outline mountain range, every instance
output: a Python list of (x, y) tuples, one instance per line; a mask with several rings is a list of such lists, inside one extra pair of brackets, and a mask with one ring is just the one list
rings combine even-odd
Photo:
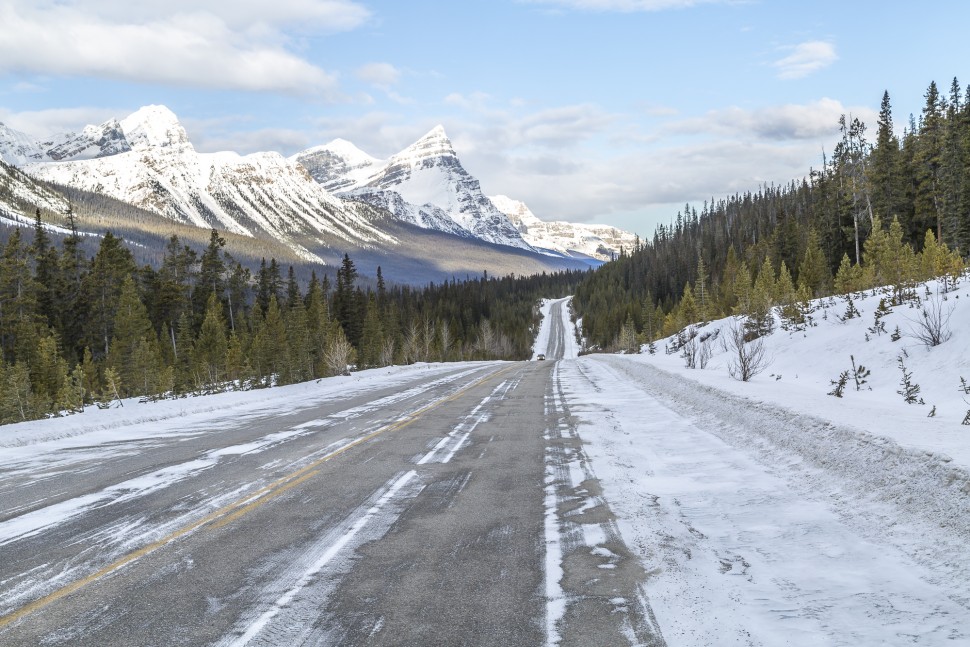
[[(6, 164), (22, 168), (26, 176), (5, 165), (0, 175), (0, 219), (26, 222), (25, 204), (55, 212), (63, 209), (64, 198), (57, 199), (58, 186), (111, 198), (174, 223), (282, 243), (302, 262), (333, 264), (345, 252), (363, 260), (363, 272), (380, 265), (407, 268), (410, 281), (422, 281), (460, 273), (529, 273), (586, 267), (609, 259), (623, 246), (632, 246), (635, 237), (612, 227), (540, 221), (525, 205), (501, 196), (489, 198), (482, 192), (479, 181), (464, 169), (443, 127), (437, 126), (403, 151), (384, 160), (373, 157), (341, 138), (286, 158), (274, 151), (242, 155), (232, 152), (198, 153), (175, 115), (163, 106), (145, 106), (129, 116), (42, 141), (0, 124), (0, 156)], [(3, 194), (20, 196), (14, 201), (4, 201)]]

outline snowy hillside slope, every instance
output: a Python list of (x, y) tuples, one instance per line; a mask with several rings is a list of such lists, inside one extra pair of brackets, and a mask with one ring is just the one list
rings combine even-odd
[(503, 195), (489, 196), (493, 204), (501, 211), (506, 214), (529, 244), (538, 249), (551, 250), (570, 256), (577, 254), (608, 262), (620, 254), (621, 249), (632, 250), (636, 242), (636, 235), (608, 225), (603, 225), (557, 221), (541, 221), (524, 202), (512, 199)]
[[(385, 208), (391, 208), (394, 215), (405, 222), (423, 227), (477, 238), (489, 242), (528, 250), (532, 249), (506, 215), (499, 211), (482, 192), (479, 181), (464, 169), (443, 127), (439, 125), (404, 150), (386, 160), (376, 160), (343, 139), (296, 154), (290, 159), (305, 166), (310, 174), (323, 186), (346, 196)], [(401, 200), (389, 196), (387, 191), (397, 192)]]
[(32, 226), (34, 222), (29, 213), (36, 208), (61, 214), (67, 212), (68, 202), (63, 196), (37, 183), (18, 169), (0, 161), (0, 218), (7, 223), (19, 226)]
[(46, 159), (44, 147), (28, 134), (18, 131), (0, 123), (0, 160), (8, 164), (18, 166), (32, 162)]
[[(966, 274), (956, 287), (945, 293), (941, 281), (928, 281), (915, 288), (919, 301), (896, 306), (882, 318), (884, 331), (872, 332), (881, 298), (889, 302), (888, 290), (878, 289), (852, 295), (852, 302), (861, 315), (844, 319), (848, 306), (847, 297), (829, 297), (812, 301), (811, 325), (803, 330), (784, 331), (777, 317), (773, 332), (763, 339), (771, 364), (746, 384), (730, 378), (727, 369), (732, 359), (719, 340), (710, 345), (713, 354), (705, 369), (687, 370), (681, 353), (666, 354), (663, 349), (674, 346), (675, 337), (657, 343), (657, 355), (640, 354), (637, 359), (716, 388), (813, 413), (838, 424), (850, 425), (900, 444), (947, 455), (970, 467), (970, 426), (960, 425), (970, 408), (970, 394), (961, 390), (961, 376), (970, 384), (970, 279)], [(947, 321), (950, 339), (933, 348), (917, 339), (924, 306), (931, 312), (938, 306)], [(901, 394), (903, 373), (899, 366), (900, 358), (926, 404), (907, 404)], [(727, 318), (696, 328), (701, 336), (716, 333), (723, 338), (735, 318)], [(863, 366), (871, 372), (858, 390), (851, 376), (853, 357), (856, 366)], [(851, 374), (841, 398), (828, 395), (844, 370)], [(897, 328), (901, 336), (896, 342), (892, 339)]]
[(107, 195), (183, 223), (205, 228), (213, 227), (244, 236), (268, 236), (287, 243), (305, 260), (319, 262), (319, 257), (307, 249), (324, 242), (323, 236), (337, 237), (356, 245), (393, 241), (325, 190), (308, 175), (303, 167), (290, 162), (277, 153), (260, 153), (244, 156), (229, 152), (208, 154), (197, 153), (175, 115), (162, 106), (146, 106), (119, 123), (128, 151), (92, 159), (29, 164), (26, 171), (39, 179)]
[[(641, 586), (666, 641), (672, 645), (842, 645), (961, 644), (970, 640), (970, 425), (970, 389), (960, 379), (970, 380), (970, 273), (955, 288), (931, 281), (916, 287), (920, 301), (894, 307), (875, 321), (884, 289), (851, 295), (860, 316), (846, 317), (848, 297), (815, 300), (810, 325), (801, 330), (776, 328), (763, 339), (771, 363), (746, 383), (727, 375), (733, 356), (721, 343), (737, 320), (729, 317), (695, 328), (711, 352), (704, 368), (687, 368), (678, 335), (656, 343), (657, 354), (589, 355), (555, 365), (553, 376), (578, 427), (583, 453), (569, 469), (599, 482), (626, 544), (636, 552), (648, 577)], [(940, 305), (949, 339), (930, 348), (919, 337), (924, 306), (930, 314)], [(906, 404), (901, 356), (912, 389), (920, 385), (915, 404)], [(830, 395), (844, 370), (850, 372), (841, 398)], [(851, 376), (854, 357), (859, 383)]]

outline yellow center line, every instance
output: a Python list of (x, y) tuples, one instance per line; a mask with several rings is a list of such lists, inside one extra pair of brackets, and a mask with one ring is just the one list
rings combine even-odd
[(515, 366), (510, 366), (488, 374), (450, 395), (435, 401), (400, 419), (346, 444), (311, 463), (263, 487), (224, 506), (162, 538), (124, 556), (81, 579), (69, 584), (0, 618), (0, 629), (5, 627), (98, 580), (120, 569), (126, 565), (170, 543), (207, 524), (214, 530), (233, 522), (260, 506), (318, 474), (320, 466), (353, 448), (382, 434), (399, 430), (406, 427), (431, 410), (455, 400), (474, 388), (495, 377), (510, 371)]

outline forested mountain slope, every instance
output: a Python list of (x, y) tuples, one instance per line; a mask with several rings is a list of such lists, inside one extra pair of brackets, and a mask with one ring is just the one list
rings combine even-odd
[[(579, 287), (574, 303), (590, 345), (601, 349), (615, 346), (625, 324), (645, 341), (697, 321), (751, 308), (749, 295), (763, 273), (762, 288), (781, 280), (794, 294), (772, 297), (775, 304), (845, 291), (850, 273), (855, 288), (881, 285), (877, 259), (887, 239), (918, 253), (929, 243), (946, 245), (947, 251), (932, 254), (935, 259), (952, 251), (965, 257), (970, 251), (970, 88), (963, 90), (955, 78), (945, 97), (933, 82), (927, 90), (922, 114), (896, 137), (889, 95), (884, 94), (874, 136), (861, 121), (841, 119), (842, 136), (831, 157), (802, 180), (704, 203), (700, 210), (688, 204), (670, 225), (661, 225), (650, 241), (589, 276)], [(903, 268), (909, 278), (926, 278), (942, 273), (936, 269)], [(680, 304), (688, 293), (686, 313)], [(844, 265), (841, 284), (834, 283)]]

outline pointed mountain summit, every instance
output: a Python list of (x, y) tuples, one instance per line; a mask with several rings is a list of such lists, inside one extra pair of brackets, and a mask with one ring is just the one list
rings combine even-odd
[(347, 140), (338, 138), (324, 145), (305, 150), (289, 159), (303, 166), (315, 180), (328, 191), (335, 193), (355, 186), (369, 176), (375, 166), (383, 165), (383, 162), (369, 155)]
[(423, 228), (436, 230), (527, 250), (531, 250), (507, 216), (499, 211), (482, 192), (479, 181), (464, 169), (443, 126), (438, 125), (408, 147), (384, 161), (376, 160), (348, 142), (341, 140), (297, 154), (292, 158), (305, 166), (310, 174), (324, 187), (344, 197), (364, 202), (387, 210), (400, 220)]
[(141, 108), (124, 119), (120, 123), (122, 129), (132, 150), (146, 150), (155, 148), (174, 147), (191, 147), (187, 134), (174, 113), (166, 107), (161, 105), (150, 105)]

